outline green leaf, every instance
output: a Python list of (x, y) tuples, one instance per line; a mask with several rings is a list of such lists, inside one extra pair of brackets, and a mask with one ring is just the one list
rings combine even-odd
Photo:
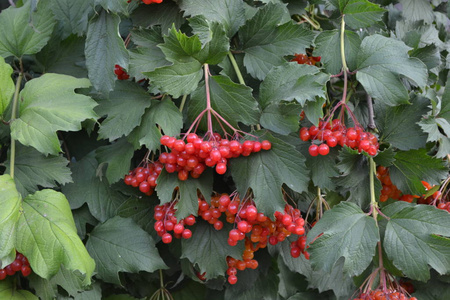
[[(45, 156), (31, 147), (26, 147), (18, 144), (16, 148), (15, 171), (15, 180), (18, 190), (24, 198), (28, 193), (33, 193), (37, 191), (41, 188), (51, 188), (56, 187), (60, 184), (64, 184), (72, 182), (71, 174), (70, 170), (67, 166), (69, 162), (62, 156)], [(8, 158), (6, 171), (10, 173), (9, 165), (10, 163)]]
[(87, 205), (85, 205), (81, 207), (81, 208), (73, 210), (72, 211), (75, 223), (77, 230), (77, 232), (81, 239), (84, 239), (86, 235), (86, 225), (89, 224), (95, 226), (98, 222), (96, 218), (91, 214)]
[(84, 285), (89, 285), (91, 281), (91, 277), (95, 267), (95, 263), (86, 250), (82, 242), (78, 236), (70, 208), (66, 198), (63, 194), (52, 190), (42, 190), (26, 197), (22, 202), (23, 212), (20, 217), (17, 227), (16, 242), (17, 251), (21, 252), (29, 259), (32, 270), (41, 277), (48, 279), (55, 275), (60, 268), (61, 264), (67, 269), (73, 271), (77, 270), (85, 276), (83, 282)]
[(45, 155), (49, 154), (56, 155), (61, 151), (60, 144), (57, 135), (57, 130), (66, 131), (77, 131), (81, 129), (81, 122), (87, 119), (93, 119), (97, 118), (92, 108), (97, 105), (91, 98), (74, 92), (78, 88), (86, 88), (90, 86), (88, 79), (77, 79), (73, 77), (65, 75), (47, 73), (38, 78), (32, 80), (28, 82), (20, 94), (21, 103), (19, 117), (11, 123), (11, 136), (19, 141), (24, 145), (33, 147)]
[(224, 27), (221, 23), (214, 22), (210, 22), (199, 15), (198, 17), (191, 18), (189, 22), (194, 31), (194, 33), (198, 35), (203, 45), (202, 50), (195, 56), (199, 61), (203, 63), (214, 64), (218, 64), (225, 58), (229, 51), (230, 46), (230, 42), (226, 34)]
[(244, 4), (241, 0), (225, 0), (221, 1), (207, 0), (183, 0), (179, 2), (179, 4), (181, 10), (185, 11), (185, 15), (195, 16), (202, 15), (207, 19), (211, 21), (221, 23), (227, 31), (227, 37), (233, 37), (241, 25), (245, 23)]
[(335, 187), (335, 183), (331, 179), (331, 178), (339, 175), (338, 169), (335, 162), (336, 158), (336, 154), (332, 155), (334, 151), (325, 156), (319, 156), (315, 157), (309, 156), (305, 163), (310, 171), (311, 169), (311, 178), (315, 186), (325, 189), (333, 190)]
[(426, 181), (432, 185), (439, 184), (442, 179), (446, 178), (448, 173), (448, 169), (442, 160), (431, 157), (428, 155), (426, 149), (418, 149), (420, 150), (398, 151), (395, 155), (395, 160), (389, 171), (392, 182), (404, 193), (415, 195), (422, 195), (425, 191), (421, 181)]
[(89, 0), (85, 0), (77, 1), (77, 5), (74, 5), (73, 1), (69, 0), (60, 0), (52, 3), (51, 7), (50, 7), (56, 20), (60, 21), (62, 25), (63, 39), (71, 35), (71, 34), (84, 35), (87, 30), (89, 16), (93, 11), (92, 2)]
[(3, 207), (0, 211), (0, 258), (3, 258), (12, 252), (14, 248), (14, 238), (16, 230), (16, 224), (19, 218), (19, 212), (21, 201), (20, 195), (16, 188), (13, 178), (8, 174), (0, 175), (0, 207)]
[(446, 119), (442, 118), (437, 118), (430, 116), (426, 119), (423, 119), (418, 123), (424, 132), (428, 134), (427, 142), (438, 142), (438, 151), (434, 157), (440, 158), (444, 158), (450, 151), (450, 140), (448, 136), (441, 133), (440, 129), (442, 129), (446, 134), (450, 134), (450, 125)]
[(434, 68), (439, 66), (441, 64), (440, 57), (440, 53), (438, 49), (435, 45), (429, 45), (422, 48), (415, 49), (410, 53), (411, 57), (416, 57), (422, 61), (427, 67), (428, 71)]
[(308, 238), (307, 243), (311, 246), (307, 249), (311, 256), (311, 265), (314, 270), (322, 270), (329, 273), (340, 257), (345, 257), (343, 271), (351, 276), (359, 275), (367, 268), (375, 254), (376, 245), (380, 238), (377, 225), (372, 217), (368, 216), (355, 204), (347, 202), (342, 202), (326, 212), (323, 216), (311, 230), (308, 234)]
[(176, 215), (178, 219), (182, 219), (191, 214), (197, 215), (198, 209), (198, 203), (197, 190), (201, 192), (206, 199), (212, 194), (212, 184), (213, 178), (211, 169), (206, 169), (200, 178), (196, 179), (190, 177), (184, 181), (179, 180), (177, 174), (175, 173), (170, 174), (165, 171), (161, 172), (157, 180), (157, 184), (156, 189), (158, 197), (162, 204), (172, 201), (172, 195), (175, 188), (179, 188), (179, 200), (175, 207), (177, 210)]
[(85, 66), (85, 58), (84, 54), (85, 42), (85, 38), (72, 35), (62, 41), (58, 39), (51, 39), (50, 41), (36, 56), (39, 61), (43, 66), (45, 73), (56, 73), (68, 75), (80, 78), (87, 78), (87, 70)]
[(154, 229), (154, 225), (155, 221), (154, 216), (154, 207), (158, 200), (154, 193), (151, 198), (145, 197), (130, 197), (117, 208), (117, 215), (124, 218), (129, 218), (133, 219), (136, 223), (138, 225), (148, 233), (156, 239), (156, 232)]
[(430, 267), (434, 268), (439, 274), (447, 274), (450, 270), (450, 242), (448, 229), (450, 226), (450, 214), (445, 211), (437, 209), (433, 206), (425, 205), (418, 205), (393, 203), (382, 210), (390, 218), (387, 222), (383, 246), (388, 256), (396, 267), (402, 271), (408, 277), (416, 280), (425, 281), (429, 279), (430, 275), (429, 271)]
[(18, 290), (12, 280), (3, 280), (1, 281), (0, 282), (0, 299), (5, 300), (38, 300), (38, 297), (37, 297), (30, 292), (25, 290)]
[(313, 270), (310, 260), (306, 260), (302, 254), (300, 258), (293, 258), (290, 253), (290, 243), (283, 242), (285, 243), (278, 243), (277, 247), (279, 247), (281, 256), (285, 264), (291, 271), (299, 273), (305, 276), (308, 282), (308, 288), (316, 288), (321, 293), (328, 290), (332, 290), (336, 296), (345, 299), (349, 299), (354, 292), (356, 288), (351, 277), (343, 272), (344, 262), (344, 258), (340, 258), (332, 268), (330, 273), (320, 269), (318, 270)]
[(113, 140), (129, 134), (135, 127), (139, 125), (146, 108), (150, 107), (151, 103), (151, 97), (141, 86), (136, 83), (127, 81), (117, 81), (115, 88), (109, 95), (109, 99), (100, 101), (100, 103), (95, 110), (98, 115), (103, 116), (107, 115), (106, 119), (101, 123), (99, 131), (99, 138)]
[(150, 236), (130, 219), (126, 219), (117, 216), (97, 226), (90, 234), (86, 247), (97, 263), (97, 269), (98, 277), (107, 282), (113, 283), (121, 285), (118, 272), (125, 272), (136, 273), (140, 271), (152, 272), (158, 269), (168, 268), (160, 257), (153, 240)]
[(131, 36), (132, 40), (137, 46), (137, 48), (130, 50), (129, 72), (130, 77), (135, 77), (136, 81), (140, 80), (144, 78), (143, 72), (150, 72), (159, 67), (171, 64), (165, 59), (165, 55), (157, 45), (164, 42), (160, 32), (157, 28), (147, 29), (139, 28), (141, 29), (135, 29), (131, 31)]
[(249, 20), (245, 24), (239, 31), (239, 36), (245, 52), (244, 64), (249, 74), (256, 78), (263, 80), (272, 67), (280, 65), (285, 62), (284, 56), (296, 53), (305, 53), (304, 49), (310, 47), (315, 34), (290, 21), (280, 25), (280, 20), (287, 11), (285, 5), (269, 3), (258, 10), (254, 16)]
[(42, 278), (37, 275), (32, 273), (28, 278), (29, 283), (30, 287), (34, 289), (34, 294), (40, 298), (38, 299), (56, 299), (57, 287), (48, 280)]
[(416, 85), (423, 88), (427, 83), (427, 70), (425, 64), (416, 58), (410, 58), (407, 52), (411, 49), (402, 42), (394, 39), (375, 34), (367, 37), (361, 42), (361, 48), (358, 57), (358, 65), (357, 80), (361, 83), (368, 94), (377, 100), (391, 106), (408, 103), (409, 98), (407, 90), (400, 80), (399, 76), (403, 76)]
[(286, 135), (293, 132), (298, 130), (299, 124), (299, 118), (301, 111), (301, 107), (299, 104), (292, 102), (289, 103), (284, 102), (277, 104), (271, 104), (266, 107), (261, 116), (260, 122), (263, 127), (268, 129), (279, 134)]
[(95, 283), (90, 290), (83, 291), (75, 296), (74, 300), (94, 300), (101, 299), (102, 297), (102, 291), (100, 283)]
[(134, 153), (134, 149), (133, 145), (128, 142), (125, 138), (121, 138), (114, 142), (110, 145), (99, 147), (96, 151), (96, 158), (100, 164), (107, 163), (106, 176), (107, 179), (110, 184), (114, 183), (118, 181), (126, 175), (129, 171), (131, 158), (132, 158)]
[(445, 118), (449, 123), (450, 121), (450, 77), (448, 77), (446, 83), (446, 87), (442, 96), (441, 102), (441, 106), (439, 114), (440, 117)]
[(52, 4), (50, 1), (43, 1), (38, 4), (36, 11), (32, 12), (31, 1), (27, 1), (22, 7), (16, 8), (12, 6), (3, 10), (0, 15), (0, 28), (2, 28), (0, 35), (0, 56), (6, 57), (13, 56), (20, 58), (24, 55), (37, 53), (45, 46), (51, 35), (56, 22), (53, 17), (50, 8)]
[(113, 14), (109, 14), (103, 9), (96, 17), (90, 20), (87, 34), (85, 50), (86, 59), (86, 63), (88, 70), (89, 77), (95, 89), (106, 94), (113, 89), (116, 78), (114, 71), (115, 63), (124, 68), (128, 68), (128, 53), (125, 47), (124, 42), (118, 33), (120, 20), (119, 16)]
[[(358, 151), (345, 146), (340, 153), (338, 158), (340, 162), (336, 165), (342, 174), (333, 181), (340, 187), (339, 192), (344, 195), (348, 195), (346, 200), (357, 204), (364, 209), (368, 207), (370, 202), (370, 191), (368, 187), (370, 183), (369, 172), (369, 165), (366, 156), (358, 153)], [(377, 200), (380, 196), (381, 184), (379, 180), (375, 178), (375, 195)]]
[(189, 94), (197, 88), (199, 82), (202, 77), (202, 65), (197, 60), (191, 59), (184, 63), (178, 63), (168, 66), (157, 68), (153, 71), (144, 73), (157, 88), (163, 92), (171, 94), (175, 99), (185, 94)]
[(289, 101), (295, 100), (303, 106), (307, 100), (314, 101), (316, 96), (325, 98), (324, 84), (329, 80), (329, 77), (323, 73), (316, 67), (303, 64), (299, 64), (295, 62), (289, 62), (277, 67), (272, 68), (260, 86), (260, 102), (262, 107), (265, 108), (270, 104), (275, 104), (282, 100)]
[(270, 140), (272, 146), (271, 150), (254, 153), (247, 157), (241, 157), (231, 160), (231, 172), (238, 191), (241, 195), (245, 195), (248, 188), (252, 188), (254, 196), (254, 200), (259, 211), (263, 212), (268, 216), (272, 216), (275, 211), (283, 211), (285, 204), (283, 200), (282, 185), (285, 184), (291, 189), (298, 192), (302, 192), (306, 190), (309, 182), (308, 171), (305, 166), (305, 159), (303, 155), (296, 150), (294, 146), (278, 137), (269, 133), (264, 133), (260, 138)]
[(118, 14), (122, 14), (126, 16), (129, 16), (130, 12), (135, 8), (138, 6), (137, 3), (130, 1), (131, 2), (126, 1), (116, 0), (95, 0), (95, 5), (101, 5), (106, 11), (111, 12)]
[[(71, 164), (71, 168), (73, 175), (73, 182), (62, 186), (62, 192), (66, 195), (72, 209), (80, 208), (84, 203), (88, 204), (89, 210), (96, 219), (102, 222), (116, 215), (116, 210), (127, 198), (126, 196), (110, 188), (107, 178), (97, 177), (98, 162), (95, 158), (95, 153), (91, 152), (81, 160)], [(79, 193), (82, 189), (83, 193)]]
[(0, 118), (3, 119), (3, 114), (11, 101), (15, 90), (15, 86), (13, 81), (11, 77), (13, 70), (11, 66), (4, 61), (3, 57), (0, 57)]
[(382, 8), (378, 5), (370, 2), (366, 0), (347, 0), (345, 6), (341, 11), (344, 16), (345, 14), (345, 23), (353, 29), (358, 29), (370, 26), (381, 20), (381, 18), (386, 10)]
[(416, 21), (423, 20), (427, 24), (433, 23), (434, 17), (433, 10), (432, 6), (429, 1), (425, 0), (398, 0), (402, 5), (402, 13), (404, 18), (411, 21)]
[(128, 137), (128, 140), (133, 143), (135, 150), (141, 146), (144, 145), (151, 151), (156, 151), (160, 146), (160, 142), (161, 134), (156, 125), (157, 123), (166, 135), (175, 136), (179, 134), (183, 124), (182, 114), (169, 97), (164, 97), (161, 101), (153, 100), (150, 108), (146, 109), (140, 125), (134, 129)]
[(69, 295), (74, 296), (85, 289), (83, 285), (83, 276), (79, 276), (82, 274), (77, 274), (62, 267), (56, 275), (50, 280), (53, 285), (55, 286), (57, 285), (63, 288)]
[(148, 28), (152, 27), (155, 25), (160, 25), (161, 31), (164, 33), (166, 33), (171, 29), (174, 24), (177, 29), (185, 22), (185, 18), (183, 18), (183, 14), (176, 2), (170, 1), (164, 1), (156, 5), (140, 5), (138, 9), (133, 11), (131, 18), (132, 22), (135, 27)]
[(393, 146), (401, 150), (417, 149), (425, 146), (426, 140), (426, 135), (417, 123), (428, 110), (429, 100), (423, 97), (417, 96), (413, 96), (411, 100), (412, 104), (406, 104), (393, 107), (386, 106), (386, 105), (376, 100), (374, 106), (376, 118), (376, 125), (380, 132), (379, 141), (389, 143)]
[[(321, 56), (321, 62), (324, 66), (326, 71), (331, 74), (338, 74), (342, 69), (342, 64), (340, 48), (340, 31), (336, 29), (337, 30), (324, 31), (317, 35), (314, 42), (316, 46), (313, 53), (314, 56)], [(360, 49), (361, 39), (354, 31), (345, 30), (344, 39), (346, 63), (350, 70), (355, 70), (357, 65), (357, 56)]]
[(201, 51), (202, 45), (198, 36), (196, 35), (189, 37), (186, 34), (179, 31), (173, 26), (168, 35), (164, 37), (164, 44), (158, 45), (158, 46), (162, 51), (165, 55), (166, 59), (174, 63), (178, 62), (182, 63), (189, 62), (195, 54)]
[[(224, 75), (218, 75), (216, 76), (211, 76), (209, 82), (211, 106), (216, 112), (229, 122), (230, 125), (236, 128), (238, 127), (238, 122), (248, 125), (258, 124), (260, 113), (257, 102), (252, 94), (252, 89), (244, 85), (234, 83), (230, 78)], [(206, 91), (204, 82), (198, 87), (199, 88), (192, 93), (188, 109), (188, 115), (193, 121), (206, 107)], [(203, 118), (203, 127), (206, 128), (206, 115)], [(213, 123), (220, 129), (216, 122)]]
[(206, 278), (209, 279), (215, 278), (224, 274), (227, 269), (226, 257), (229, 256), (233, 257), (237, 259), (242, 259), (242, 255), (244, 248), (244, 243), (239, 243), (235, 246), (230, 246), (227, 241), (228, 239), (228, 230), (224, 229), (230, 227), (227, 223), (223, 229), (218, 231), (211, 225), (203, 221), (199, 221), (192, 231), (193, 233), (191, 239), (182, 239), (182, 254), (181, 258), (187, 258), (192, 263), (198, 265), (201, 274), (206, 271)]

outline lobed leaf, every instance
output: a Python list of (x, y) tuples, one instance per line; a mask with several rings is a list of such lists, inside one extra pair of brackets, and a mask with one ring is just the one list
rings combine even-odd
[(128, 142), (125, 138), (121, 138), (114, 142), (110, 145), (104, 146), (97, 148), (96, 153), (96, 158), (100, 164), (105, 163), (107, 164), (106, 175), (105, 173), (107, 179), (110, 184), (114, 183), (120, 180), (125, 175), (128, 173), (130, 166), (130, 162), (132, 157), (134, 153), (134, 149), (133, 145)]
[(39, 298), (30, 292), (26, 290), (18, 290), (12, 280), (4, 280), (0, 281), (0, 299), (9, 300), (38, 300)]
[(124, 272), (137, 273), (140, 271), (154, 272), (155, 270), (168, 268), (160, 257), (153, 238), (129, 218), (123, 218), (116, 216), (106, 221), (105, 223), (97, 225), (91, 233), (87, 242), (86, 247), (97, 263), (97, 267), (98, 277), (107, 282), (121, 285), (118, 272)]
[(447, 274), (450, 270), (450, 242), (448, 229), (450, 225), (450, 214), (445, 211), (437, 209), (433, 206), (425, 205), (415, 205), (397, 202), (385, 207), (382, 211), (390, 218), (387, 222), (383, 246), (388, 256), (396, 267), (402, 271), (406, 276), (415, 280), (426, 281), (431, 277), (429, 271), (430, 267), (434, 268), (439, 274)]
[(69, 0), (60, 0), (53, 2), (52, 1), (51, 10), (56, 20), (60, 21), (62, 24), (63, 39), (73, 34), (82, 35), (86, 33), (88, 27), (89, 15), (93, 14), (93, 9), (92, 4), (90, 0), (85, 0), (77, 1), (76, 6), (73, 1)]
[(305, 53), (305, 48), (309, 47), (314, 37), (313, 33), (290, 21), (280, 25), (279, 21), (286, 12), (285, 6), (280, 4), (268, 3), (257, 11), (255, 15), (249, 20), (245, 24), (239, 31), (239, 36), (242, 43), (245, 54), (244, 59), (244, 64), (249, 74), (258, 79), (263, 80), (272, 67), (282, 65), (285, 61), (283, 56), (298, 53)]
[[(62, 191), (66, 196), (72, 209), (78, 209), (86, 202), (92, 215), (98, 220), (102, 222), (116, 215), (116, 211), (121, 204), (126, 201), (127, 197), (111, 188), (108, 179), (97, 176), (98, 163), (95, 157), (95, 153), (92, 152), (79, 161), (71, 164), (71, 168), (73, 175), (73, 182), (62, 186)], [(84, 193), (79, 193), (81, 189)]]
[(211, 279), (224, 274), (228, 267), (226, 261), (226, 257), (230, 256), (241, 260), (244, 247), (243, 243), (239, 243), (235, 246), (230, 246), (227, 241), (228, 237), (228, 230), (225, 229), (230, 226), (225, 225), (223, 229), (218, 231), (211, 225), (203, 221), (199, 221), (197, 225), (192, 230), (193, 233), (191, 239), (182, 239), (182, 254), (181, 258), (186, 258), (194, 264), (198, 266), (201, 274), (206, 271), (206, 278)]
[(23, 6), (17, 8), (12, 6), (3, 10), (0, 15), (0, 28), (3, 28), (0, 32), (0, 56), (6, 57), (13, 56), (19, 58), (23, 56), (37, 53), (44, 47), (49, 40), (56, 22), (52, 15), (50, 7), (52, 5), (50, 1), (43, 1), (37, 4), (37, 10), (32, 13), (31, 1), (27, 1)]
[(33, 272), (44, 278), (49, 279), (59, 271), (61, 264), (67, 269), (73, 271), (77, 270), (85, 276), (83, 280), (83, 285), (89, 285), (91, 281), (91, 277), (95, 267), (95, 263), (86, 250), (78, 235), (68, 201), (63, 194), (52, 190), (42, 190), (26, 197), (22, 203), (23, 211), (20, 216), (17, 226), (16, 237), (16, 249), (28, 258)]
[(340, 8), (343, 15), (345, 15), (345, 23), (353, 29), (358, 29), (370, 26), (381, 20), (383, 15), (386, 10), (382, 8), (378, 5), (370, 2), (366, 0), (347, 0), (345, 6)]
[(327, 272), (331, 271), (333, 267), (342, 256), (345, 259), (343, 267), (343, 271), (351, 276), (359, 275), (368, 267), (375, 253), (376, 244), (380, 240), (378, 228), (373, 218), (367, 215), (355, 204), (348, 202), (342, 202), (323, 214), (324, 215), (311, 230), (308, 234), (307, 244), (309, 244), (308, 252), (311, 254), (311, 265), (314, 270), (321, 270)]
[(177, 208), (176, 215), (178, 219), (182, 219), (191, 214), (197, 215), (198, 209), (198, 201), (197, 190), (207, 199), (212, 193), (212, 183), (213, 181), (212, 170), (208, 168), (198, 179), (195, 179), (190, 177), (184, 181), (179, 180), (177, 174), (175, 173), (170, 174), (165, 171), (162, 171), (157, 180), (156, 190), (161, 203), (162, 204), (172, 201), (173, 197), (173, 193), (176, 188), (178, 188), (179, 194), (179, 200), (175, 207)]
[[(69, 162), (62, 156), (45, 156), (33, 148), (31, 147), (26, 147), (19, 144), (16, 146), (15, 173), (15, 180), (17, 189), (24, 198), (29, 194), (37, 191), (41, 188), (53, 188), (58, 186), (58, 184), (64, 184), (72, 182), (71, 171), (67, 166)], [(8, 158), (6, 171), (9, 172), (10, 160)]]
[(283, 200), (282, 187), (284, 183), (291, 189), (298, 192), (302, 192), (306, 190), (309, 182), (308, 171), (305, 166), (305, 159), (303, 155), (296, 150), (294, 146), (279, 137), (267, 132), (261, 135), (261, 139), (266, 139), (270, 141), (272, 145), (271, 150), (254, 153), (247, 157), (242, 157), (231, 159), (231, 173), (236, 185), (238, 191), (241, 195), (245, 195), (249, 187), (253, 190), (254, 200), (259, 211), (263, 212), (268, 216), (272, 216), (277, 211), (283, 211), (285, 204)]
[(59, 140), (56, 132), (59, 130), (66, 131), (77, 131), (81, 129), (81, 122), (87, 119), (94, 119), (97, 117), (92, 108), (97, 105), (91, 98), (74, 92), (78, 88), (86, 88), (90, 86), (88, 79), (78, 79), (66, 75), (47, 73), (38, 78), (28, 82), (25, 87), (20, 93), (20, 97), (22, 101), (20, 108), (19, 118), (11, 122), (11, 136), (26, 146), (32, 146), (45, 155), (49, 154), (56, 155), (61, 151)]
[(125, 47), (124, 42), (119, 35), (119, 29), (120, 17), (114, 14), (109, 14), (103, 9), (99, 14), (89, 21), (85, 49), (86, 61), (89, 77), (95, 89), (102, 93), (106, 94), (113, 89), (116, 78), (114, 71), (115, 65), (117, 64), (124, 68), (128, 68), (128, 53)]
[(109, 99), (100, 101), (99, 105), (95, 109), (96, 113), (101, 116), (107, 116), (105, 120), (101, 123), (98, 133), (100, 138), (112, 141), (123, 136), (127, 136), (135, 127), (139, 125), (146, 108), (150, 107), (151, 103), (151, 97), (141, 86), (136, 83), (128, 81), (118, 81), (114, 89), (109, 95)]
[(238, 30), (240, 26), (244, 24), (245, 20), (245, 14), (244, 3), (240, 0), (225, 0), (221, 1), (207, 0), (183, 0), (178, 3), (180, 7), (185, 13), (185, 15), (195, 16), (202, 15), (207, 19), (214, 22), (214, 21), (222, 24), (226, 30), (227, 36), (231, 38)]
[(425, 190), (421, 182), (423, 180), (428, 182), (432, 185), (437, 184), (448, 175), (448, 168), (442, 160), (434, 158), (428, 155), (426, 149), (418, 149), (420, 150), (399, 151), (394, 155), (395, 160), (389, 171), (392, 182), (404, 193), (416, 195), (420, 195), (424, 194)]
[(361, 49), (358, 55), (357, 64), (357, 80), (361, 83), (368, 94), (377, 100), (381, 101), (387, 105), (393, 106), (408, 103), (408, 92), (404, 85), (400, 80), (399, 76), (404, 76), (417, 86), (422, 87), (427, 84), (427, 70), (425, 64), (416, 58), (411, 58), (407, 55), (410, 48), (400, 41), (375, 34), (364, 38), (361, 44)]

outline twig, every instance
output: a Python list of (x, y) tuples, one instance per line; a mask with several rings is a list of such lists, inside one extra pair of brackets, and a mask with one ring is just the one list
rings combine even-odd
[(377, 128), (376, 127), (374, 120), (374, 112), (373, 108), (372, 99), (370, 95), (367, 95), (367, 103), (368, 107), (369, 119), (368, 128), (373, 129)]

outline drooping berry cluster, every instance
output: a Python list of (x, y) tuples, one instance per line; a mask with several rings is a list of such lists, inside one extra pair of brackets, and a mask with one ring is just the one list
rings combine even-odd
[(290, 61), (295, 61), (299, 64), (315, 65), (316, 63), (320, 62), (321, 58), (320, 56), (316, 57), (310, 56), (308, 56), (304, 54), (294, 54), (294, 58)]
[(137, 167), (136, 169), (132, 170), (125, 176), (124, 180), (125, 184), (130, 185), (134, 187), (138, 187), (141, 192), (149, 196), (152, 195), (156, 186), (156, 181), (164, 166), (159, 162), (153, 163), (145, 163), (143, 167)]
[(187, 180), (189, 174), (194, 178), (198, 178), (204, 171), (207, 167), (215, 167), (217, 174), (224, 174), (227, 169), (227, 163), (229, 159), (242, 155), (247, 156), (254, 152), (258, 152), (262, 150), (269, 150), (272, 144), (266, 140), (261, 142), (248, 140), (241, 142), (234, 140), (223, 139), (219, 134), (215, 133), (209, 142), (204, 140), (195, 133), (191, 133), (186, 136), (187, 143), (182, 139), (178, 139), (165, 135), (160, 138), (161, 145), (171, 149), (171, 153), (165, 152), (161, 153), (159, 159), (161, 163), (165, 164), (165, 168), (168, 173), (178, 172), (178, 178), (181, 180)]
[(418, 196), (406, 194), (403, 194), (391, 181), (388, 168), (382, 166), (378, 166), (376, 176), (381, 181), (382, 185), (381, 195), (380, 198), (380, 202), (384, 202), (391, 198), (391, 199), (403, 201), (411, 203), (414, 199), (419, 197)]
[(194, 216), (190, 215), (182, 220), (178, 221), (175, 215), (176, 209), (174, 208), (176, 201), (172, 202), (159, 205), (154, 208), (154, 218), (156, 221), (154, 225), (154, 228), (159, 236), (162, 238), (163, 243), (167, 244), (172, 242), (172, 235), (169, 231), (173, 231), (173, 236), (179, 239), (181, 238), (188, 239), (192, 237), (192, 231), (184, 226), (191, 226), (195, 224), (196, 220)]
[(115, 67), (114, 72), (119, 80), (125, 80), (129, 79), (129, 75), (127, 73), (124, 68), (123, 68), (119, 65), (116, 64)]
[(370, 291), (366, 293), (362, 293), (356, 298), (353, 299), (356, 300), (417, 300), (417, 298), (415, 297), (409, 297), (403, 293), (399, 291), (395, 290), (390, 290), (388, 289), (384, 291), (382, 289), (378, 289), (376, 290), (370, 290)]
[(0, 270), (0, 280), (4, 280), (7, 276), (13, 276), (15, 273), (20, 271), (23, 276), (26, 277), (30, 275), (31, 274), (31, 270), (30, 265), (27, 258), (22, 254), (18, 252), (17, 251), (15, 260), (4, 268)]
[(314, 126), (308, 127), (302, 127), (299, 134), (302, 141), (318, 141), (320, 144), (313, 143), (309, 148), (309, 153), (311, 156), (326, 155), (329, 153), (329, 148), (339, 145), (343, 147), (345, 145), (353, 149), (357, 149), (359, 152), (364, 151), (373, 157), (377, 154), (379, 146), (377, 137), (369, 132), (365, 132), (363, 128), (359, 126), (347, 128), (339, 119), (335, 119), (331, 122), (326, 122), (320, 121), (318, 127)]

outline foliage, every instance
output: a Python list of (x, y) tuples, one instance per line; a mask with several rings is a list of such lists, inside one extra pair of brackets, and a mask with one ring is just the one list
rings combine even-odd
[[(0, 0), (0, 259), (0, 299), (170, 299), (262, 299), (352, 299), (378, 289), (393, 290), (401, 286), (418, 299), (447, 299), (450, 271), (450, 179), (449, 170), (450, 148), (450, 45), (448, 0), (391, 0), (254, 1), (246, 0), (78, 0), (28, 0), (14, 1)], [(31, 268), (11, 271), (18, 258), (25, 256)], [(369, 140), (374, 149), (365, 148), (363, 140)]]

